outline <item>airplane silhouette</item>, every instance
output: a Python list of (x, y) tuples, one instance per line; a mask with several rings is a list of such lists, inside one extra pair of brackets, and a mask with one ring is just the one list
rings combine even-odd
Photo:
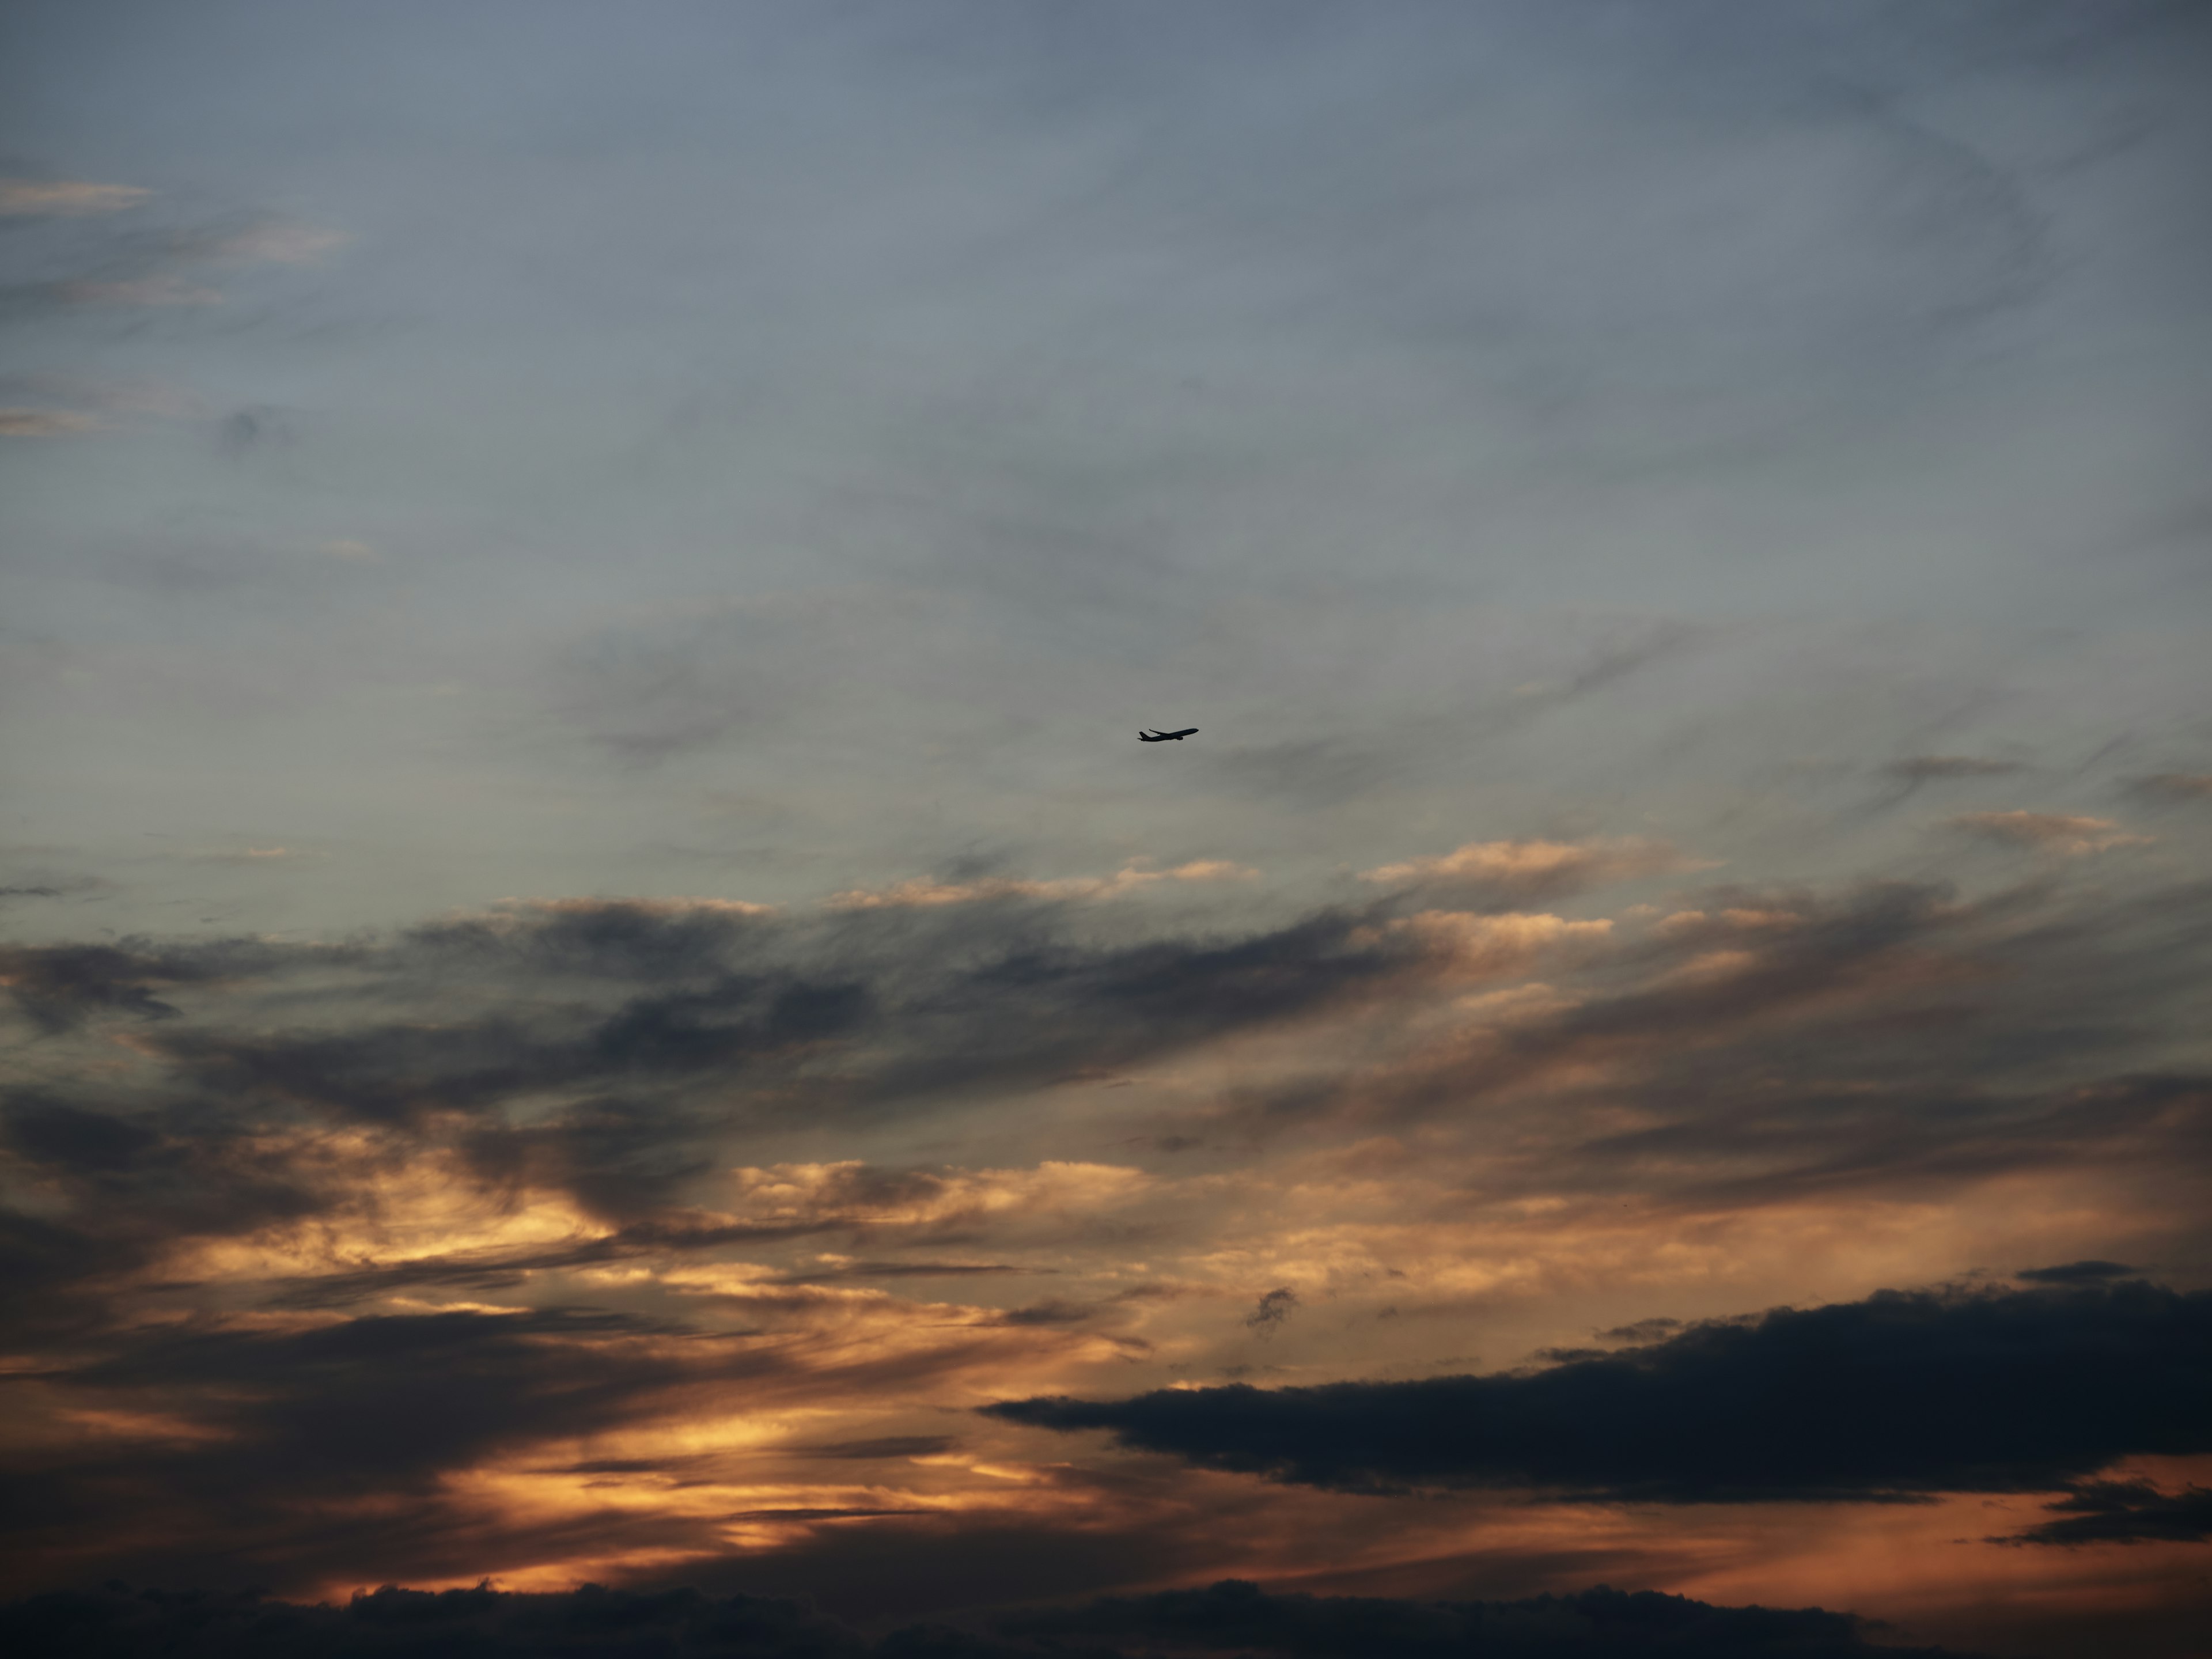
[(1179, 741), (1196, 732), (1200, 729), (1194, 727), (1174, 732), (1151, 730), (1139, 732), (1139, 741), (1148, 743), (1164, 741)]

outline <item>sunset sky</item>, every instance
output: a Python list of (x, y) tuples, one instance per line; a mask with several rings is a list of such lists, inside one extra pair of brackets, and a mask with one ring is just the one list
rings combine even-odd
[(926, 1620), (1023, 1642), (1230, 1642), (1188, 1590), (1248, 1580), (1247, 1652), (1376, 1597), (1381, 1613), (1613, 1589), (1858, 1615), (1833, 1638), (2008, 1656), (2194, 1655), (2212, 1595), (2212, 10), (2149, 0), (13, 0), (0, 44), (0, 1600), (122, 1583), (311, 1602), (490, 1583), (516, 1620), (584, 1584), (798, 1600), (855, 1643)]

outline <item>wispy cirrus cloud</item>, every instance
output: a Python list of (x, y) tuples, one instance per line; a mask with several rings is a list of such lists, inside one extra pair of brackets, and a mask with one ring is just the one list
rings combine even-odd
[(11, 179), (0, 180), (0, 216), (47, 216), (72, 217), (100, 216), (143, 205), (153, 192), (142, 187), (77, 180), (41, 180)]
[(2148, 845), (2154, 838), (2130, 832), (2114, 821), (2093, 817), (2015, 811), (1964, 814), (1946, 821), (1950, 829), (1999, 843), (2069, 856), (2084, 856), (2125, 847)]
[(1550, 897), (1641, 876), (1699, 867), (1697, 861), (1660, 842), (1627, 837), (1610, 842), (1565, 842), (1541, 840), (1470, 842), (1442, 854), (1385, 864), (1360, 872), (1364, 882), (1401, 887), (1454, 887), (1513, 897)]
[(265, 264), (308, 265), (316, 264), (351, 240), (346, 233), (327, 227), (287, 220), (267, 220), (235, 230), (207, 234), (182, 242), (178, 252), (191, 258), (217, 263), (242, 264)]
[(1087, 901), (1115, 898), (1165, 884), (1257, 879), (1258, 872), (1224, 860), (1194, 860), (1164, 870), (1152, 870), (1133, 863), (1107, 877), (1075, 877), (1038, 880), (1013, 878), (985, 878), (965, 881), (942, 881), (919, 878), (878, 890), (853, 890), (832, 895), (826, 903), (831, 909), (851, 910), (970, 903), (995, 899), (1072, 900)]
[[(1724, 1651), (1735, 1659), (1775, 1659), (1814, 1652), (1827, 1659), (1943, 1659), (1941, 1650), (1877, 1644), (1870, 1624), (1846, 1613), (1717, 1606), (1684, 1597), (1605, 1589), (1508, 1601), (1438, 1601), (1270, 1593), (1247, 1581), (1224, 1580), (1208, 1587), (1029, 1610), (990, 1622), (989, 1633), (933, 1622), (874, 1639), (800, 1601), (763, 1595), (711, 1596), (695, 1590), (611, 1589), (595, 1584), (562, 1593), (512, 1593), (483, 1586), (428, 1593), (388, 1586), (339, 1605), (298, 1605), (249, 1595), (167, 1595), (120, 1587), (46, 1595), (0, 1607), (0, 1631), (30, 1652), (60, 1651), (60, 1644), (94, 1643), (113, 1659), (153, 1659), (194, 1644), (284, 1659), (314, 1659), (335, 1650), (372, 1659), (459, 1649), (484, 1659), (534, 1659), (554, 1643), (563, 1654), (708, 1651), (739, 1642), (749, 1659), (1039, 1659), (1071, 1650), (1107, 1659), (1160, 1652), (1295, 1652), (1318, 1659), (1407, 1659), (1478, 1647), (1514, 1659), (1634, 1659), (1653, 1649)], [(848, 1508), (801, 1512), (823, 1518), (912, 1512)]]
[(2009, 775), (2028, 769), (2023, 763), (1967, 756), (1925, 754), (1904, 757), (1883, 766), (1881, 773), (1901, 784), (1900, 796), (1908, 795), (1928, 783)]
[(2212, 799), (2212, 773), (2197, 774), (2177, 772), (2165, 772), (2144, 776), (2135, 781), (2131, 787), (2134, 792), (2153, 799), (2168, 803), (2188, 802)]
[(40, 438), (82, 434), (99, 429), (100, 421), (90, 413), (76, 410), (14, 407), (0, 409), (0, 437), (21, 437)]
[(77, 279), (55, 284), (52, 291), (57, 299), (69, 305), (93, 307), (209, 307), (224, 303), (222, 292), (175, 274), (159, 273), (143, 276), (112, 280)]

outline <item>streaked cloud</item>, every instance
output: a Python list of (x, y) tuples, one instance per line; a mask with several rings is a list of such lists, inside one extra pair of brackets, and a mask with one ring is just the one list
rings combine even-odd
[(2212, 774), (2196, 774), (2168, 772), (2148, 775), (2137, 780), (2132, 787), (2136, 792), (2150, 798), (2167, 802), (2185, 802), (2212, 798)]
[[(0, 1589), (112, 1644), (349, 1646), (712, 1644), (847, 1654), (1311, 1650), (1338, 1659), (1474, 1645), (2196, 1653), (2205, 1620), (2202, 1348), (2212, 1129), (2212, 848), (2185, 830), (2205, 799), (2203, 397), (2207, 21), (2166, 0), (1937, 8), (1495, 6), (979, 8), (953, 0), (813, 7), (519, 8), (514, 29), (457, 24), (441, 9), (228, 3), (126, 27), (61, 6), (22, 31), (0, 276), (6, 445), (0, 984)], [(978, 1409), (1009, 1401), (1106, 1413), (1082, 1432)]]
[(1154, 870), (1131, 864), (1107, 877), (1076, 877), (1042, 880), (996, 878), (956, 883), (916, 878), (877, 891), (854, 890), (835, 894), (825, 902), (833, 909), (862, 909), (968, 903), (993, 899), (1095, 900), (1119, 897), (1163, 884), (1255, 879), (1258, 872), (1224, 860), (1195, 860), (1165, 870)]
[(141, 205), (151, 196), (150, 191), (137, 186), (70, 180), (45, 181), (13, 179), (0, 180), (0, 216), (47, 216), (72, 217), (103, 215)]
[(316, 264), (349, 240), (344, 233), (326, 228), (291, 222), (273, 221), (208, 238), (190, 246), (191, 256), (213, 261), (245, 264), (263, 263), (301, 265)]
[(1577, 843), (1542, 841), (1469, 842), (1446, 854), (1383, 865), (1361, 872), (1363, 881), (1405, 886), (1461, 886), (1504, 896), (1537, 897), (1558, 896), (1637, 877), (1697, 867), (1695, 862), (1662, 843), (1626, 837), (1616, 841)]
[(218, 290), (175, 275), (159, 274), (119, 280), (79, 279), (58, 283), (52, 292), (67, 304), (97, 307), (205, 307), (223, 304), (225, 296)]
[(77, 410), (16, 408), (0, 408), (0, 437), (47, 437), (73, 435), (97, 430), (100, 423), (92, 414)]
[(2068, 1496), (2045, 1507), (2055, 1517), (2017, 1534), (2001, 1536), (1990, 1541), (2075, 1547), (2102, 1543), (2201, 1542), (2212, 1539), (2212, 1488), (2191, 1485), (2177, 1492), (2143, 1480), (2087, 1480), (2077, 1483)]
[[(2181, 1294), (2141, 1284), (2105, 1289), (1883, 1294), (1866, 1302), (1703, 1325), (1644, 1346), (1529, 1373), (1263, 1390), (1249, 1386), (1163, 1391), (1116, 1402), (1037, 1398), (986, 1408), (1003, 1419), (1061, 1431), (1109, 1429), (1126, 1444), (1278, 1480), (1354, 1489), (1475, 1485), (1521, 1486), (1674, 1504), (1891, 1498), (1929, 1492), (2049, 1492), (2139, 1453), (2212, 1454), (2212, 1431), (2197, 1405), (2212, 1384), (2212, 1293)], [(1823, 1425), (1819, 1436), (1802, 1431), (1808, 1414)]]
[(1947, 821), (1949, 827), (1991, 841), (2071, 856), (2081, 856), (2124, 847), (2148, 845), (2153, 838), (2129, 832), (2114, 821), (2091, 817), (2014, 811), (1964, 814)]

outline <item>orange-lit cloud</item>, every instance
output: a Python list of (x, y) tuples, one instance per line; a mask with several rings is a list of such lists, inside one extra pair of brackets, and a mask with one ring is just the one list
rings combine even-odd
[[(1523, 1587), (1613, 1576), (1754, 1600), (1826, 1595), (1837, 1539), (1876, 1522), (1644, 1510), (1502, 1493), (1450, 1503), (1279, 1488), (976, 1417), (994, 1400), (1494, 1375), (1790, 1303), (1849, 1302), (1976, 1269), (2172, 1261), (2202, 1226), (2188, 1172), (2212, 1097), (2179, 1063), (2147, 1071), (2135, 1033), (2191, 982), (2171, 890), (2136, 911), (2046, 886), (1973, 898), (1935, 887), (1719, 889), (1604, 918), (1496, 908), (1506, 884), (1680, 866), (1680, 854), (1510, 842), (1460, 860), (1476, 909), (1415, 873), (1382, 902), (1192, 939), (1138, 906), (1097, 941), (1078, 899), (1222, 878), (1202, 866), (954, 900), (776, 909), (741, 899), (519, 899), (389, 936), (12, 947), (0, 964), (45, 1080), (7, 1103), (5, 1181), (40, 1242), (12, 1279), (21, 1473), (125, 1495), (127, 1516), (36, 1540), (21, 1571), (138, 1573), (227, 1560), (303, 1595), (391, 1580), (558, 1589), (589, 1577), (839, 1583), (849, 1561), (988, 1559), (994, 1539), (1027, 1536), (1084, 1585), (1172, 1583), (1210, 1574), (1412, 1594), (1487, 1559)], [(1973, 1543), (1976, 1582), (2015, 1583), (2021, 1547)], [(219, 1526), (191, 1494), (233, 1494)]]
[(1695, 867), (1694, 861), (1663, 844), (1632, 837), (1612, 841), (1571, 843), (1540, 840), (1470, 842), (1443, 854), (1382, 865), (1361, 872), (1362, 880), (1395, 885), (1447, 883), (1474, 884), (1514, 895), (1536, 896), (1564, 893), (1635, 877)]

